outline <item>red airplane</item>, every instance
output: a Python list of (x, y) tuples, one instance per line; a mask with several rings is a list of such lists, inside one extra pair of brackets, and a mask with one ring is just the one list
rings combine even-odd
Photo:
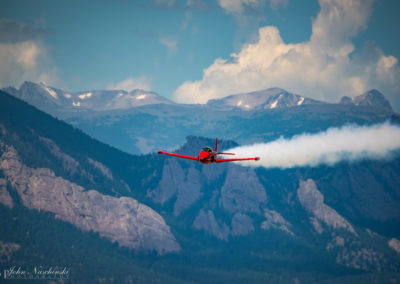
[(170, 153), (158, 150), (158, 154), (163, 154), (177, 157), (182, 158), (198, 161), (203, 164), (217, 163), (228, 162), (238, 161), (253, 160), (257, 161), (260, 159), (259, 157), (249, 158), (224, 159), (220, 159), (219, 160), (218, 155), (222, 154), (225, 155), (236, 155), (232, 153), (227, 153), (217, 152), (218, 144), (218, 140), (216, 137), (215, 147), (213, 151), (210, 147), (206, 147), (202, 148), (198, 156), (198, 157), (189, 156)]

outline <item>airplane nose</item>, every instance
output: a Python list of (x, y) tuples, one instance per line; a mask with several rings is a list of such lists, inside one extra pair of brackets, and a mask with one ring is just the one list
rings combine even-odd
[(206, 159), (209, 155), (209, 153), (205, 152), (200, 152), (199, 157), (200, 160), (202, 160)]

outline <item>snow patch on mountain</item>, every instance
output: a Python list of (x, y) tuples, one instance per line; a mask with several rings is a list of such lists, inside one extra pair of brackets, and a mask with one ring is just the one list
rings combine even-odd
[(270, 109), (299, 106), (305, 104), (319, 104), (323, 102), (321, 102), (303, 97), (303, 96), (293, 94), (279, 88), (272, 88), (264, 90), (248, 93), (232, 95), (225, 97), (221, 99), (217, 99), (209, 100), (207, 103), (208, 106), (221, 108), (226, 109), (233, 108), (238, 108), (242, 110), (251, 110)]
[(57, 93), (48, 87), (44, 86), (46, 87), (44, 87), (47, 92), (53, 97), (56, 99), (58, 99)]
[(10, 93), (18, 98), (22, 99), (44, 111), (50, 113), (57, 111), (72, 111), (78, 107), (83, 110), (88, 110), (103, 111), (121, 109), (125, 109), (147, 105), (158, 104), (174, 104), (173, 102), (155, 93), (137, 89), (130, 92), (119, 90), (91, 91), (72, 93), (67, 92), (48, 86), (43, 83), (37, 84), (30, 82), (26, 82), (20, 86), (19, 90), (12, 88), (6, 88), (2, 90)]
[(82, 100), (83, 100), (87, 98), (89, 98), (94, 94), (91, 92), (87, 92), (89, 93), (85, 93), (77, 96), (81, 99)]
[(145, 94), (141, 94), (143, 95), (139, 95), (135, 98), (138, 100), (142, 100), (146, 98), (148, 96)]

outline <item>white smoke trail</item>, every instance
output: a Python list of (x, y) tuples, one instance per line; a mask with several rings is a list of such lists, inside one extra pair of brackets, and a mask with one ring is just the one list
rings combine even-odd
[(245, 157), (260, 156), (260, 162), (249, 161), (238, 163), (248, 166), (262, 166), (268, 168), (276, 167), (279, 168), (289, 168), (306, 166), (333, 165), (342, 161), (358, 161), (364, 159), (386, 159), (390, 158), (395, 150), (400, 149), (400, 127), (391, 124), (387, 123), (378, 124), (371, 126), (358, 126), (352, 125), (339, 128), (330, 128), (326, 131), (314, 134), (303, 134), (295, 136), (290, 139), (281, 138), (277, 140), (267, 143), (236, 147), (226, 151), (236, 153), (237, 157)]

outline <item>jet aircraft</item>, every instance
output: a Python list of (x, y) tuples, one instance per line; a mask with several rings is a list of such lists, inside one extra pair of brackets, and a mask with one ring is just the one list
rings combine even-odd
[(210, 147), (206, 147), (202, 148), (198, 156), (197, 157), (177, 154), (170, 153), (159, 150), (158, 154), (170, 155), (171, 156), (188, 159), (197, 161), (203, 164), (217, 163), (228, 162), (238, 161), (253, 160), (257, 161), (261, 158), (257, 157), (247, 158), (221, 159), (217, 157), (220, 155), (236, 155), (233, 153), (228, 153), (218, 152), (217, 147), (218, 149), (218, 138), (216, 138), (214, 150), (213, 151)]

